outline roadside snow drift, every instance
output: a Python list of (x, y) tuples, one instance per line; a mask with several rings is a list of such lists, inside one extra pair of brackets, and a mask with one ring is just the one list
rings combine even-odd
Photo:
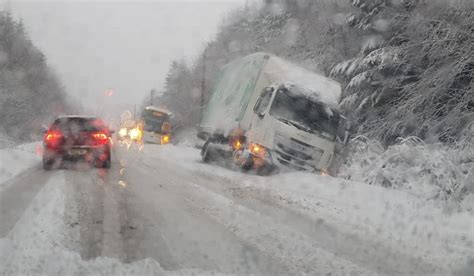
[(6, 181), (13, 178), (20, 173), (25, 170), (32, 167), (39, 165), (41, 158), (41, 152), (42, 148), (39, 142), (35, 142), (18, 146), (11, 148), (0, 149), (0, 187)]

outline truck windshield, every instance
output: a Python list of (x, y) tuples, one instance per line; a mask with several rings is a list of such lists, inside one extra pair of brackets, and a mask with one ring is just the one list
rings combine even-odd
[(293, 94), (285, 88), (281, 88), (277, 92), (275, 99), (270, 110), (270, 115), (275, 118), (285, 123), (307, 132), (317, 133), (331, 140), (335, 140), (339, 119), (339, 114), (335, 111), (331, 110), (328, 106), (322, 103), (313, 101), (303, 96)]

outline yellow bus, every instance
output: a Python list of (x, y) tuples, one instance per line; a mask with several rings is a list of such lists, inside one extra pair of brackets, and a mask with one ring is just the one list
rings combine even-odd
[(171, 112), (164, 109), (152, 106), (147, 106), (142, 112), (140, 120), (141, 128), (143, 132), (143, 143), (168, 144), (171, 139), (171, 121), (170, 123)]

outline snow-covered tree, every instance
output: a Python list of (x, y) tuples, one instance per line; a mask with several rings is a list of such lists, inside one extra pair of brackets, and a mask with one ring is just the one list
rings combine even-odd
[[(460, 139), (466, 128), (473, 120), (473, 93), (472, 88), (473, 40), (472, 35), (474, 2), (468, 0), (438, 1), (412, 0), (265, 0), (262, 9), (248, 8), (234, 11), (221, 27), (214, 41), (209, 42), (190, 68), (190, 78), (180, 80), (187, 83), (193, 93), (201, 95), (204, 103), (208, 100), (214, 83), (222, 66), (235, 58), (259, 51), (269, 52), (301, 64), (311, 70), (330, 75), (342, 83), (344, 89), (342, 107), (344, 113), (352, 117), (357, 133), (380, 140), (386, 145), (393, 143), (397, 138), (415, 135), (427, 141), (442, 141), (447, 142)], [(199, 106), (189, 107), (185, 110), (198, 109), (202, 100), (185, 102)], [(187, 97), (191, 98), (191, 92), (183, 92)], [(198, 120), (199, 116), (193, 116), (194, 120)]]
[(382, 140), (387, 144), (391, 144), (399, 137), (415, 135), (429, 141), (438, 141), (449, 142), (458, 140), (462, 132), (474, 119), (472, 107), (474, 96), (472, 85), (473, 44), (472, 32), (473, 21), (472, 4), (465, 2), (458, 6), (436, 2), (432, 3), (414, 0), (395, 1), (367, 0), (352, 0), (355, 9), (348, 19), (348, 24), (365, 39), (357, 55), (334, 66), (330, 73), (346, 85), (342, 106), (359, 125), (358, 133)]
[(63, 89), (46, 64), (46, 58), (33, 44), (28, 37), (22, 22), (15, 21), (9, 12), (0, 12), (0, 125), (0, 129), (15, 141), (28, 141), (40, 134), (39, 127), (50, 119), (66, 110), (74, 111), (71, 104), (67, 102)]

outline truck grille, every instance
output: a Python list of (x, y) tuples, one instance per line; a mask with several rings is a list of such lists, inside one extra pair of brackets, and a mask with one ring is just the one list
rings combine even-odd
[(309, 170), (314, 169), (315, 164), (317, 164), (321, 158), (324, 151), (321, 149), (315, 147), (293, 138), (289, 138), (276, 133), (274, 141), (274, 147), (276, 155), (276, 158), (280, 164), (299, 170)]

